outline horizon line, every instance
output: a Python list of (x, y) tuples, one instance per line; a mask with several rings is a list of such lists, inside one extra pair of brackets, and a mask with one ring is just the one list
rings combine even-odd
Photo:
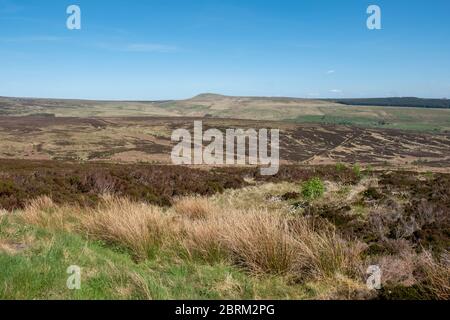
[(348, 100), (371, 99), (403, 99), (407, 98), (414, 99), (439, 100), (448, 100), (449, 98), (445, 97), (441, 98), (412, 96), (387, 96), (365, 97), (350, 97), (328, 98), (314, 97), (316, 98), (308, 97), (282, 96), (272, 96), (250, 95), (247, 96), (243, 95), (228, 95), (216, 93), (201, 93), (190, 97), (181, 99), (107, 99), (103, 98), (99, 99), (85, 98), (70, 98), (48, 97), (26, 96), (6, 96), (0, 95), (0, 99), (19, 99), (52, 100), (75, 101), (85, 101), (108, 102), (145, 102), (149, 103), (179, 101), (189, 100), (204, 96), (215, 96), (233, 98), (251, 98), (270, 99), (315, 100), (329, 101)]

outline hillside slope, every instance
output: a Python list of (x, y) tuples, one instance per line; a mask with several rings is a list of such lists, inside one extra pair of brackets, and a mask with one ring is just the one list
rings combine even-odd
[[(8, 98), (0, 97), (0, 116), (21, 116), (34, 115), (64, 117), (125, 117), (136, 116), (191, 117), (227, 118), (240, 119), (285, 121), (301, 123), (306, 122), (328, 124), (353, 125), (368, 127), (407, 129), (426, 131), (450, 131), (450, 109), (442, 108), (438, 109), (410, 107), (405, 106), (391, 107), (372, 105), (346, 105), (342, 103), (354, 104), (361, 100), (350, 100), (340, 101), (274, 97), (236, 97), (213, 94), (202, 94), (192, 98), (183, 100), (157, 101), (104, 101), (20, 98)], [(377, 101), (369, 99), (364, 99), (360, 102), (366, 104), (370, 101)]]

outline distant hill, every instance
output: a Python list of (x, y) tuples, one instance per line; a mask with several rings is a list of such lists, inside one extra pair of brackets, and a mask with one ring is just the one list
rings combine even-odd
[(309, 99), (282, 97), (250, 97), (228, 96), (211, 93), (204, 93), (189, 99), (181, 100), (153, 101), (110, 101), (16, 98), (0, 97), (0, 117), (10, 116), (103, 117), (195, 117), (231, 119), (241, 119), (267, 121), (281, 121), (299, 123), (313, 123), (386, 128), (450, 132), (450, 100), (442, 99), (396, 98), (350, 99)]
[(413, 97), (390, 97), (388, 98), (374, 98), (352, 99), (332, 99), (328, 100), (331, 101), (347, 105), (372, 106), (382, 106), (405, 107), (434, 108), (450, 108), (450, 99), (425, 99)]

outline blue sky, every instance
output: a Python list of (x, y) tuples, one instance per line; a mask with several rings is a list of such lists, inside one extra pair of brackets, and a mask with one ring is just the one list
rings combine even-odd
[[(147, 100), (188, 98), (204, 91), (232, 95), (290, 96), (311, 98), (326, 97), (370, 97), (391, 96), (450, 97), (450, 1), (362, 0), (150, 0), (80, 0), (76, 1), (54, 0), (0, 0), (0, 95), (7, 96)], [(382, 30), (367, 30), (366, 25), (366, 9), (371, 4), (380, 5), (382, 12)], [(72, 4), (80, 5), (82, 15), (82, 30), (68, 30), (66, 26), (66, 8)]]

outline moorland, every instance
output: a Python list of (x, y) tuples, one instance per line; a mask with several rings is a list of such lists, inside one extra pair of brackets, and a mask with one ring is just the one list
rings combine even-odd
[[(101, 101), (12, 98), (0, 98), (0, 299), (450, 299), (450, 113), (445, 100), (408, 99), (318, 100), (283, 98), (237, 97), (203, 94), (191, 99), (176, 101)], [(256, 166), (173, 166), (170, 161), (171, 133), (178, 128), (192, 129), (194, 120), (202, 120), (205, 128), (273, 128), (280, 129), (280, 170), (275, 176), (262, 176)], [(66, 285), (68, 266), (81, 266), (81, 290), (69, 290)], [(381, 288), (375, 291), (366, 285), (368, 267), (376, 265), (382, 271)]]

